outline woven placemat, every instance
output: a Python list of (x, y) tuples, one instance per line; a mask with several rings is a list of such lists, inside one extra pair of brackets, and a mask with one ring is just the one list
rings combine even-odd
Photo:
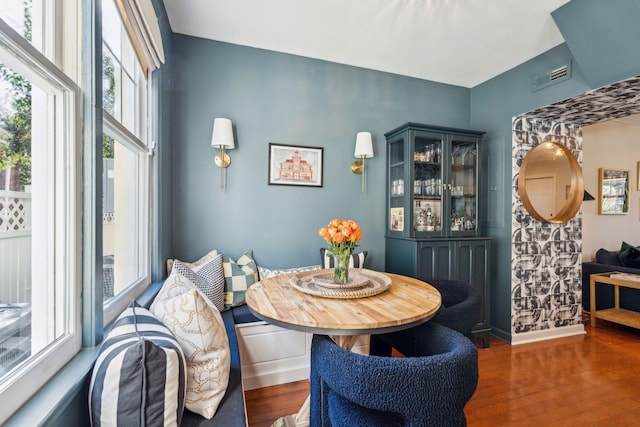
[(291, 285), (296, 289), (304, 293), (326, 298), (349, 299), (368, 297), (379, 294), (383, 292), (389, 288), (391, 284), (391, 279), (386, 275), (372, 270), (351, 268), (348, 272), (353, 279), (353, 283), (358, 286), (342, 285), (333, 285), (329, 287), (325, 284), (320, 285), (314, 278), (316, 276), (323, 278), (329, 274), (333, 274), (333, 269), (328, 269), (297, 273), (290, 280)]

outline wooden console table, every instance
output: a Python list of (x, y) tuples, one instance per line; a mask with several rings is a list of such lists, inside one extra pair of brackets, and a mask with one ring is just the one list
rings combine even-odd
[[(640, 312), (637, 312), (620, 308), (620, 295), (619, 288), (622, 287), (640, 289), (640, 275), (636, 275), (627, 273), (610, 272), (604, 273), (596, 273), (590, 275), (590, 310), (591, 326), (595, 327), (597, 318), (624, 325), (640, 329)], [(597, 283), (606, 284), (614, 286), (614, 307), (600, 310), (596, 310), (596, 299), (595, 284)]]

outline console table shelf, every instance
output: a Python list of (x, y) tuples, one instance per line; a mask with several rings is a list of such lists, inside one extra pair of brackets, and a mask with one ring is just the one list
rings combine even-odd
[[(596, 319), (601, 319), (631, 327), (640, 329), (640, 312), (620, 308), (620, 295), (619, 288), (622, 287), (640, 289), (640, 275), (623, 274), (614, 272), (608, 272), (604, 273), (590, 274), (590, 312), (591, 326), (596, 326)], [(595, 284), (597, 283), (606, 284), (614, 286), (614, 307), (600, 310), (596, 310), (596, 301)]]

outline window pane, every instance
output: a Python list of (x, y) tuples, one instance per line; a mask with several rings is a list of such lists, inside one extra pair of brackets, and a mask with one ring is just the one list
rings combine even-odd
[(3, 0), (0, 10), (0, 17), (17, 32), (23, 36), (28, 40), (31, 40), (32, 5), (31, 1), (15, 0)]
[(141, 223), (144, 219), (141, 210), (140, 154), (133, 151), (110, 136), (105, 136), (103, 148), (103, 289), (105, 302), (141, 278), (144, 273), (140, 259), (142, 246)]
[(103, 16), (102, 20), (103, 24), (102, 32), (103, 42), (108, 45), (110, 50), (112, 51), (116, 58), (121, 58), (121, 39), (122, 41), (121, 19), (120, 14), (116, 7), (114, 0), (104, 0), (102, 3), (102, 12)]
[(28, 81), (7, 67), (0, 66), (2, 77), (0, 81), (0, 249), (0, 376), (4, 376), (31, 354), (31, 250), (32, 234), (31, 173), (30, 169), (31, 161), (30, 133), (31, 119), (31, 86)]
[(122, 104), (121, 123), (128, 129), (136, 129), (137, 115), (139, 114), (139, 110), (136, 106), (136, 100), (135, 83), (131, 80), (127, 74), (124, 74), (122, 82)]
[(103, 97), (104, 110), (108, 112), (137, 137), (143, 140), (144, 126), (144, 117), (146, 113), (146, 80), (143, 75), (141, 66), (136, 55), (132, 43), (119, 15), (119, 10), (112, 0), (103, 0), (103, 6), (106, 11), (103, 15)]
[(119, 81), (120, 71), (119, 64), (105, 45), (103, 47), (103, 71), (102, 75), (103, 81), (103, 109), (116, 118), (119, 119), (120, 109), (120, 93), (117, 82)]
[[(55, 276), (56, 259), (53, 255), (56, 202), (54, 180), (53, 163), (49, 161), (55, 150), (54, 124), (49, 121), (56, 98), (9, 68), (0, 65), (0, 199), (0, 381), (23, 361), (68, 333), (68, 314), (64, 308), (68, 306), (63, 283), (57, 286)], [(64, 195), (59, 194), (57, 202), (63, 203)]]

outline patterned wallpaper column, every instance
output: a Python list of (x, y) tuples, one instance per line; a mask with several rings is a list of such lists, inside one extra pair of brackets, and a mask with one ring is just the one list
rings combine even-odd
[(582, 240), (582, 222), (581, 211), (571, 220), (563, 224), (543, 223), (531, 217), (524, 207), (518, 192), (518, 181), (520, 166), (527, 153), (538, 144), (549, 141), (559, 142), (569, 148), (576, 157), (579, 164), (582, 164), (582, 128), (578, 125), (571, 125), (540, 120), (528, 117), (518, 117), (513, 120), (512, 193), (512, 251), (511, 280), (512, 334), (516, 334), (581, 324), (582, 273), (581, 264)]

